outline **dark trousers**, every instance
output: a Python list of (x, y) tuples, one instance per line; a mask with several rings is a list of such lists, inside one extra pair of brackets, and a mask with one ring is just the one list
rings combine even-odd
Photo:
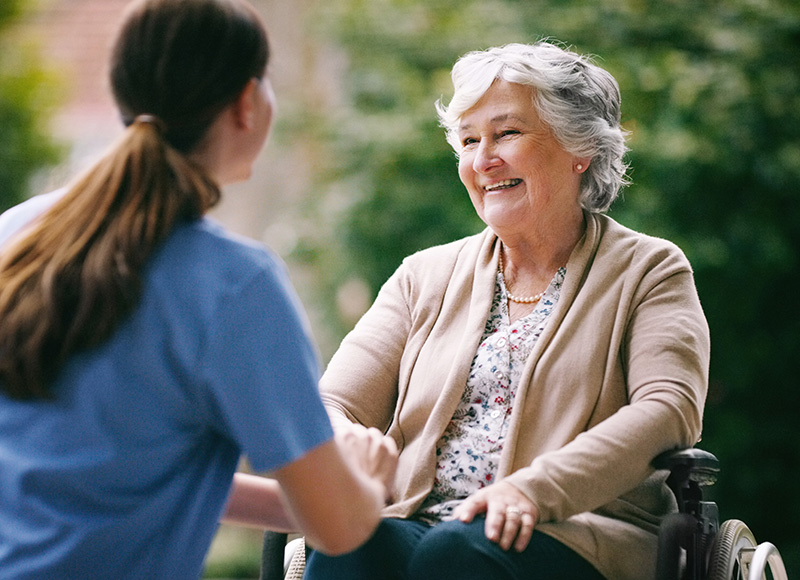
[(308, 560), (304, 579), (309, 580), (421, 580), (425, 579), (446, 580), (603, 580), (602, 576), (585, 560), (569, 548), (546, 534), (535, 531), (528, 547), (524, 552), (504, 551), (484, 536), (484, 518), (477, 518), (468, 525), (458, 521), (443, 522), (433, 527), (417, 521), (394, 519), (384, 519), (370, 540), (359, 549), (339, 557), (329, 557), (313, 551)]

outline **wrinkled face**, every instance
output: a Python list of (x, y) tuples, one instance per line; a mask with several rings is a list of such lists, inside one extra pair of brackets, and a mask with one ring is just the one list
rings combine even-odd
[(459, 175), (469, 194), (479, 216), (498, 234), (513, 234), (543, 226), (567, 212), (579, 211), (580, 170), (575, 168), (580, 161), (564, 150), (556, 140), (548, 127), (540, 120), (533, 103), (533, 89), (528, 86), (497, 80), (477, 103), (461, 117), (458, 132), (461, 149), (459, 159)]

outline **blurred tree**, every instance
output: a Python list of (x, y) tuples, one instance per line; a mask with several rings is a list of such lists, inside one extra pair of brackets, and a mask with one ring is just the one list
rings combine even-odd
[(798, 251), (800, 247), (800, 12), (798, 3), (774, 1), (756, 3), (743, 1), (719, 3), (666, 2), (657, 6), (663, 10), (651, 24), (637, 16), (635, 27), (619, 14), (608, 16), (609, 33), (595, 41), (599, 53), (608, 56), (622, 85), (634, 131), (631, 156), (635, 184), (615, 213), (622, 222), (674, 240), (685, 249), (695, 268), (699, 291), (711, 326), (713, 352), (703, 445), (718, 455), (725, 471), (716, 491), (723, 517), (736, 517), (748, 523), (758, 538), (771, 540), (784, 552), (790, 575), (800, 573), (800, 532), (794, 524), (800, 517), (800, 501), (794, 496), (794, 483), (800, 476), (800, 431), (797, 427), (800, 326)]
[(17, 21), (23, 10), (23, 0), (3, 0), (0, 4), (0, 212), (30, 196), (29, 183), (32, 176), (40, 169), (57, 161), (60, 151), (49, 136), (46, 124), (51, 118), (57, 98), (54, 81), (43, 69), (33, 46), (25, 45), (17, 34), (9, 35), (12, 24)]
[[(712, 330), (713, 358), (703, 446), (720, 456), (724, 473), (714, 492), (724, 517), (744, 519), (759, 538), (775, 542), (783, 552), (791, 576), (800, 572), (800, 501), (794, 497), (794, 482), (800, 480), (800, 431), (796, 426), (800, 364), (800, 317), (798, 253), (800, 243), (800, 4), (792, 0), (728, 0), (724, 2), (696, 2), (692, 0), (535, 0), (330, 0), (322, 9), (321, 27), (344, 47), (348, 63), (346, 107), (319, 124), (335, 148), (335, 163), (320, 169), (320, 187), (328, 193), (324, 213), (328, 226), (306, 240), (299, 255), (317, 266), (327, 284), (319, 300), (329, 299), (331, 318), (336, 319), (334, 297), (344, 281), (356, 277), (367, 283), (373, 295), (405, 256), (421, 248), (460, 237), (482, 228), (456, 175), (455, 159), (435, 121), (434, 100), (450, 93), (449, 70), (456, 58), (467, 51), (510, 42), (552, 37), (573, 45), (579, 53), (594, 53), (621, 83), (624, 122), (631, 131), (632, 186), (612, 210), (613, 217), (638, 230), (672, 239), (686, 251), (695, 268), (698, 287)], [(339, 321), (342, 333), (353, 321)]]

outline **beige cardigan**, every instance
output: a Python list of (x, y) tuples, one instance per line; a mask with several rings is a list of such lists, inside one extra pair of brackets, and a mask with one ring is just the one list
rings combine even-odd
[[(695, 444), (700, 435), (710, 350), (708, 329), (695, 288), (691, 268), (683, 253), (674, 244), (633, 232), (604, 215), (586, 214), (587, 231), (570, 256), (559, 302), (528, 360), (516, 397), (498, 474), (522, 490), (540, 510), (538, 529), (559, 539), (585, 557), (609, 580), (650, 580), (654, 573), (657, 527), (662, 516), (675, 508), (662, 473), (654, 473), (649, 463), (661, 451)], [(320, 383), (323, 397), (334, 422), (348, 420), (379, 428), (395, 439), (401, 451), (395, 503), (385, 510), (386, 517), (408, 517), (416, 511), (433, 486), (436, 445), (461, 397), (492, 302), (499, 247), (496, 235), (488, 229), (481, 234), (411, 255), (385, 284), (375, 302), (335, 353)]]

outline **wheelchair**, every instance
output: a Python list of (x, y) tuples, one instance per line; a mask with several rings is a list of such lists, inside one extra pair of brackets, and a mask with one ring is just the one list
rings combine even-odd
[[(652, 462), (656, 470), (668, 470), (667, 484), (677, 499), (679, 511), (665, 517), (659, 529), (657, 559), (655, 580), (789, 580), (778, 549), (769, 542), (757, 543), (750, 529), (741, 520), (731, 519), (720, 523), (717, 505), (713, 502), (703, 500), (703, 489), (715, 483), (719, 472), (719, 462), (712, 453), (695, 448), (664, 452)], [(260, 580), (301, 580), (308, 550), (300, 537), (287, 542), (287, 534), (265, 532)]]
[(652, 464), (658, 470), (670, 470), (667, 483), (677, 500), (679, 511), (664, 518), (659, 529), (656, 580), (788, 580), (784, 564), (776, 547), (769, 542), (757, 543), (751, 531), (742, 521), (734, 519), (726, 520), (720, 525), (717, 504), (703, 500), (703, 488), (715, 484), (719, 470), (719, 464), (715, 455), (695, 448), (667, 452), (658, 456)]

